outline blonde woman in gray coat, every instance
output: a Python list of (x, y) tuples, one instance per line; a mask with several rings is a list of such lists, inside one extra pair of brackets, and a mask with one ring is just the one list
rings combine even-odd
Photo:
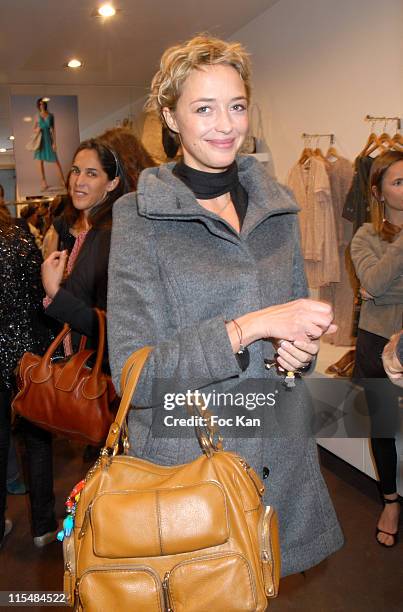
[(306, 407), (301, 379), (290, 393), (281, 386), (285, 375), (274, 368), (266, 369), (264, 360), (277, 358), (277, 365), (284, 370), (308, 369), (317, 352), (320, 335), (333, 330), (331, 307), (306, 298), (307, 290), (299, 244), (297, 206), (289, 191), (267, 176), (262, 166), (251, 157), (236, 157), (248, 130), (248, 106), (250, 98), (250, 67), (247, 55), (240, 44), (199, 36), (184, 44), (166, 50), (153, 81), (147, 108), (156, 110), (172, 132), (178, 134), (183, 152), (183, 161), (145, 170), (140, 176), (137, 193), (121, 197), (114, 209), (108, 292), (108, 330), (111, 368), (117, 386), (124, 361), (135, 350), (147, 344), (155, 347), (142, 375), (129, 419), (132, 453), (158, 463), (171, 465), (192, 460), (201, 453), (196, 439), (179, 428), (166, 428), (166, 435), (153, 435), (152, 421), (158, 413), (148, 408), (165, 402), (161, 387), (175, 392), (199, 389), (229, 388), (240, 381), (246, 390), (253, 380), (272, 380), (290, 399), (291, 427), (284, 433), (276, 406), (265, 406), (261, 430), (254, 437), (235, 433), (225, 437), (226, 448), (242, 454), (263, 478), (269, 474), (265, 503), (273, 504), (279, 512), (283, 575), (301, 571), (318, 563), (341, 546), (343, 539), (318, 463), (315, 440), (302, 432)]

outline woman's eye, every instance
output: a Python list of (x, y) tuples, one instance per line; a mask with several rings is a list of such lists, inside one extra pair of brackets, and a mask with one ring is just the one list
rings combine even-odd
[(241, 112), (246, 110), (246, 106), (244, 104), (238, 103), (232, 107), (234, 111)]
[(205, 114), (209, 112), (211, 110), (210, 107), (206, 106), (202, 106), (197, 108), (196, 112), (200, 114)]
[(76, 167), (72, 167), (74, 168), (71, 168), (70, 174), (79, 174), (79, 169)]
[(87, 174), (87, 176), (92, 177), (96, 177), (97, 175), (98, 174), (94, 171), (88, 171)]
[(394, 185), (399, 187), (403, 185), (403, 179), (397, 179), (394, 183)]

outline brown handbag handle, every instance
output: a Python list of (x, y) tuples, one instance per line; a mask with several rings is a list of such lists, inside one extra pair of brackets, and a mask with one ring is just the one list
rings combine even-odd
[(105, 379), (101, 381), (101, 374), (105, 343), (105, 312), (97, 308), (94, 308), (98, 317), (99, 331), (98, 343), (96, 360), (90, 376), (83, 386), (83, 395), (88, 399), (94, 399), (103, 393), (107, 384)]
[(121, 389), (123, 392), (118, 411), (115, 418), (115, 421), (111, 424), (104, 448), (107, 450), (113, 450), (114, 455), (117, 452), (121, 430), (126, 419), (128, 410), (140, 376), (148, 357), (152, 350), (152, 347), (146, 346), (132, 353), (125, 363), (122, 371), (121, 382)]
[[(99, 392), (98, 378), (101, 371), (105, 342), (105, 313), (99, 309), (95, 308), (98, 320), (99, 328), (99, 336), (96, 361), (90, 377), (83, 388), (86, 396), (90, 398), (98, 396)], [(50, 378), (52, 372), (50, 362), (57, 348), (62, 342), (65, 337), (71, 330), (70, 325), (66, 324), (49, 346), (39, 363), (38, 367), (34, 368), (30, 375), (33, 382), (38, 383), (44, 382)]]
[[(150, 345), (139, 349), (130, 355), (126, 361), (122, 370), (121, 381), (121, 389), (123, 393), (117, 414), (114, 423), (111, 424), (107, 439), (103, 450), (103, 454), (110, 454), (110, 450), (116, 455), (121, 432), (125, 424), (128, 411), (142, 371), (147, 360), (153, 349)], [(202, 428), (195, 425), (195, 432), (202, 450), (206, 455), (210, 456), (216, 451), (222, 450), (222, 438), (218, 433), (217, 428), (211, 425), (210, 419), (212, 414), (204, 408), (202, 411), (194, 404), (188, 406), (188, 410), (205, 418), (206, 425)], [(217, 435), (217, 441), (214, 440)]]

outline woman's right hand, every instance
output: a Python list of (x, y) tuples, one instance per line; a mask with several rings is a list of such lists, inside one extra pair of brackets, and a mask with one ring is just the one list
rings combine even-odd
[(46, 294), (49, 298), (53, 299), (60, 287), (63, 278), (65, 267), (67, 262), (68, 254), (67, 250), (62, 251), (54, 251), (43, 263), (41, 267), (42, 281)]
[[(325, 333), (334, 333), (338, 327), (332, 324), (334, 314), (330, 305), (326, 303), (310, 299), (300, 299), (283, 304), (268, 307), (264, 309), (241, 316), (236, 319), (242, 330), (242, 343), (246, 346), (257, 340), (272, 338), (279, 340), (310, 342), (321, 337)], [(236, 347), (236, 336), (234, 344)]]

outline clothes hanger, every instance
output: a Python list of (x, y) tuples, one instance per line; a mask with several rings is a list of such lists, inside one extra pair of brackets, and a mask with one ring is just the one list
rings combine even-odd
[(310, 145), (311, 145), (310, 139), (305, 139), (305, 146), (298, 161), (298, 164), (303, 165), (312, 157), (314, 153), (313, 150)]
[(317, 138), (316, 143), (316, 147), (313, 152), (313, 156), (317, 158), (322, 161), (326, 161), (322, 151), (319, 146), (319, 138)]
[(340, 156), (337, 150), (334, 145), (334, 143), (335, 137), (333, 133), (330, 137), (330, 144), (326, 154), (325, 158), (328, 162), (340, 160)]
[(401, 133), (400, 132), (396, 132), (396, 133), (392, 138), (393, 145), (393, 149), (396, 150), (401, 151), (403, 147), (403, 137)]
[(372, 152), (378, 148), (379, 144), (378, 138), (377, 134), (373, 131), (372, 131), (369, 136), (364, 148), (363, 149), (359, 155), (361, 157), (367, 156)]

